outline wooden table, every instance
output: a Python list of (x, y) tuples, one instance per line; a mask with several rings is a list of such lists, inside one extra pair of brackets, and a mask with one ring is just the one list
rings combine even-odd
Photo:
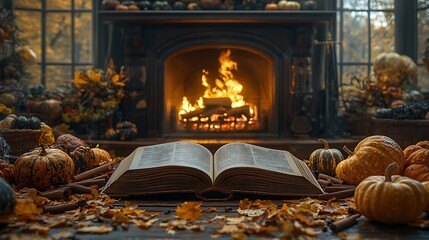
[[(211, 234), (222, 227), (219, 223), (207, 221), (217, 216), (239, 217), (237, 210), (239, 206), (239, 201), (217, 202), (203, 202), (201, 209), (212, 207), (216, 208), (216, 212), (205, 213), (197, 222), (205, 226), (203, 231), (183, 230), (177, 230), (174, 235), (167, 233), (166, 228), (160, 227), (159, 223), (174, 219), (176, 206), (184, 201), (150, 201), (146, 202), (133, 200), (132, 204), (138, 204), (139, 209), (144, 209), (152, 213), (159, 213), (158, 221), (152, 225), (149, 229), (141, 229), (133, 224), (129, 224), (129, 228), (125, 230), (118, 226), (115, 230), (107, 234), (83, 234), (77, 233), (73, 236), (77, 239), (95, 239), (106, 240), (110, 239), (114, 240), (123, 239), (211, 239)], [(343, 230), (337, 233), (332, 232), (328, 227), (319, 227), (324, 231), (314, 239), (347, 239), (379, 239), (429, 239), (429, 231), (405, 225), (386, 225), (370, 222), (362, 216), (358, 220), (357, 224), (349, 228)], [(281, 231), (270, 234), (262, 235), (249, 235), (247, 239), (271, 239), (281, 237)], [(59, 232), (64, 230), (64, 228), (56, 228), (50, 230), (49, 235), (52, 236)], [(216, 239), (231, 239), (230, 234), (224, 234)], [(0, 234), (0, 239), (4, 239), (6, 232), (4, 228)], [(281, 207), (282, 201), (278, 200), (272, 201)], [(429, 219), (429, 215), (423, 214), (422, 219)]]

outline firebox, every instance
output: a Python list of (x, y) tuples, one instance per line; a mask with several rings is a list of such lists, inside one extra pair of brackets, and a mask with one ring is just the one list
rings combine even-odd
[(240, 133), (257, 133), (269, 131), (267, 126), (274, 126), (273, 121), (278, 116), (274, 106), (275, 92), (273, 62), (270, 57), (256, 49), (252, 49), (241, 46), (194, 46), (171, 55), (165, 60), (164, 91), (165, 100), (164, 117), (164, 128), (166, 132), (185, 134), (208, 134), (219, 133), (223, 134)]
[(322, 60), (323, 50), (315, 48), (314, 39), (323, 39), (332, 28), (335, 17), (335, 12), (319, 11), (301, 11), (295, 12), (273, 11), (161, 11), (133, 12), (101, 11), (99, 15), (100, 19), (99, 36), (107, 36), (108, 42), (99, 40), (98, 64), (102, 65), (110, 58), (114, 58), (117, 65), (124, 65), (130, 74), (130, 80), (127, 86), (129, 95), (122, 105), (123, 117), (137, 124), (141, 137), (190, 138), (250, 138), (285, 137), (303, 133), (308, 134), (317, 131), (323, 112), (321, 97), (324, 89), (323, 74), (324, 64)]

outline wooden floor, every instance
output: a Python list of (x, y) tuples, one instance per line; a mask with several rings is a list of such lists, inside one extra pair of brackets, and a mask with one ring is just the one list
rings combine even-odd
[[(123, 239), (211, 239), (211, 234), (222, 227), (215, 221), (208, 221), (218, 215), (233, 217), (238, 217), (239, 215), (236, 210), (238, 207), (238, 202), (211, 202), (203, 203), (202, 208), (214, 207), (218, 211), (210, 213), (205, 213), (199, 221), (204, 223), (204, 228), (202, 231), (186, 230), (176, 230), (174, 235), (167, 233), (166, 229), (159, 226), (159, 223), (168, 221), (174, 219), (176, 206), (182, 202), (167, 201), (163, 202), (158, 201), (156, 202), (141, 202), (138, 204), (140, 208), (152, 213), (159, 213), (159, 220), (148, 229), (140, 229), (134, 224), (129, 224), (129, 229), (125, 230), (119, 227), (108, 234), (75, 234), (76, 239), (114, 240)], [(337, 233), (332, 232), (329, 228), (324, 228), (322, 233), (317, 235), (317, 239), (408, 239), (429, 239), (429, 231), (405, 225), (385, 225), (372, 222), (361, 216), (358, 220), (356, 225), (345, 229)], [(247, 239), (275, 239), (281, 236), (281, 232), (271, 232), (270, 234), (262, 235), (249, 235)], [(230, 234), (224, 234), (217, 238), (212, 239), (232, 239)], [(50, 231), (50, 235), (62, 230), (64, 228), (55, 228)], [(425, 219), (429, 218), (428, 214), (423, 214), (421, 218)]]
[[(227, 143), (234, 142), (244, 142), (274, 149), (287, 150), (300, 159), (308, 159), (312, 151), (324, 147), (323, 143), (322, 143), (315, 138), (309, 138), (301, 139), (297, 138), (273, 139), (183, 139), (161, 138), (147, 138), (143, 139), (136, 139), (129, 141), (119, 141), (97, 140), (84, 140), (92, 146), (98, 145), (102, 148), (114, 153), (117, 157), (123, 157), (127, 156), (134, 151), (137, 147), (176, 141), (189, 141), (201, 144), (205, 146), (213, 153), (221, 146)], [(325, 139), (329, 142), (330, 148), (335, 148), (342, 151), (344, 144), (350, 149), (353, 149), (362, 138), (363, 137), (351, 137), (353, 138), (339, 139)], [(345, 152), (343, 152), (344, 156), (347, 156)]]

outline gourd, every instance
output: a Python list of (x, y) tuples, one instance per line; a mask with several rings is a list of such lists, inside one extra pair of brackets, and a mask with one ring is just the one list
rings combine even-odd
[(14, 182), (14, 165), (4, 160), (0, 159), (0, 176), (6, 181), (10, 184), (13, 184)]
[(20, 156), (14, 163), (15, 178), (15, 182), (18, 188), (26, 187), (35, 188), (38, 190), (43, 191), (53, 186), (70, 183), (74, 174), (74, 163), (68, 154), (61, 150), (52, 148), (47, 149), (43, 144), (42, 146)]
[(110, 154), (105, 150), (101, 148), (100, 149), (98, 145), (96, 147), (91, 149), (91, 150), (93, 153), (95, 160), (95, 164), (98, 165), (102, 165), (108, 163), (112, 161)]
[(93, 152), (90, 147), (86, 146), (78, 146), (78, 147), (74, 149), (72, 153), (70, 155), (73, 160), (75, 167), (75, 174), (78, 174), (94, 168), (95, 162), (95, 157)]
[(48, 146), (49, 146), (55, 143), (55, 136), (54, 136), (52, 128), (48, 125), (46, 123), (42, 122), (41, 125), (41, 133), (38, 141), (40, 145), (41, 144), (44, 144)]
[(127, 121), (123, 121), (125, 122), (118, 122), (116, 126), (116, 132), (119, 137), (120, 140), (129, 140), (134, 138), (138, 131), (136, 126), (134, 123)]
[(0, 121), (0, 128), (6, 129), (10, 129), (12, 128), (12, 124), (13, 120), (17, 117), (15, 114), (8, 114), (5, 118)]
[(310, 168), (314, 171), (318, 171), (319, 173), (323, 173), (331, 176), (335, 176), (336, 174), (335, 170), (337, 166), (340, 162), (344, 160), (344, 158), (341, 152), (337, 149), (333, 149), (329, 148), (329, 145), (327, 141), (323, 139), (319, 139), (319, 141), (323, 142), (325, 148), (321, 149), (317, 149), (311, 153), (310, 157), (309, 158), (309, 164)]
[(13, 190), (9, 184), (2, 178), (0, 176), (0, 219), (2, 214), (9, 214), (13, 212), (16, 202), (16, 198)]
[(338, 164), (336, 170), (337, 177), (347, 183), (356, 185), (358, 184), (367, 177), (374, 175), (383, 175), (385, 169), (390, 163), (395, 162), (398, 164), (398, 169), (393, 173), (398, 174), (402, 174), (404, 167), (404, 161), (405, 163), (404, 155), (400, 146), (392, 139), (386, 136), (378, 135), (370, 136), (360, 141), (352, 152), (346, 147), (343, 149), (350, 154), (347, 158)]
[(76, 147), (83, 146), (87, 146), (86, 142), (79, 138), (71, 134), (60, 134), (62, 135), (58, 136), (53, 146), (55, 148), (61, 149), (67, 153), (71, 153)]
[(429, 181), (429, 141), (421, 141), (414, 145), (411, 145), (404, 149), (404, 155), (406, 159), (405, 164), (406, 170), (405, 168), (404, 175), (419, 181)]
[(265, 10), (278, 10), (279, 8), (277, 3), (271, 2), (272, 3), (267, 3), (265, 6)]
[(39, 118), (35, 117), (17, 116), (12, 122), (12, 128), (15, 129), (40, 129), (41, 127), (41, 122)]
[(300, 3), (296, 1), (292, 1), (280, 0), (277, 4), (279, 9), (282, 10), (300, 10), (301, 6), (301, 4)]
[(364, 216), (371, 220), (387, 224), (404, 224), (415, 220), (427, 209), (429, 201), (426, 190), (422, 183), (407, 177), (398, 175), (392, 175), (393, 170), (399, 167), (397, 163), (395, 162), (389, 164), (385, 171), (385, 176), (371, 176), (362, 181), (355, 190), (354, 199), (356, 207)]
[[(429, 181), (426, 181), (422, 182), (422, 183), (426, 191), (427, 196), (429, 199)], [(426, 208), (425, 212), (429, 214), (429, 203), (427, 208)]]

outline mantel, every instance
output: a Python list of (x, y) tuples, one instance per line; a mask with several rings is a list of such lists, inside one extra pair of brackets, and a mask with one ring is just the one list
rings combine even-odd
[(330, 23), (334, 22), (336, 15), (336, 11), (285, 11), (281, 10), (275, 11), (233, 11), (211, 10), (181, 11), (177, 10), (161, 11), (111, 11), (103, 10), (99, 12), (99, 17), (102, 22), (130, 22), (148, 24), (182, 23), (259, 23), (281, 24), (298, 23)]

